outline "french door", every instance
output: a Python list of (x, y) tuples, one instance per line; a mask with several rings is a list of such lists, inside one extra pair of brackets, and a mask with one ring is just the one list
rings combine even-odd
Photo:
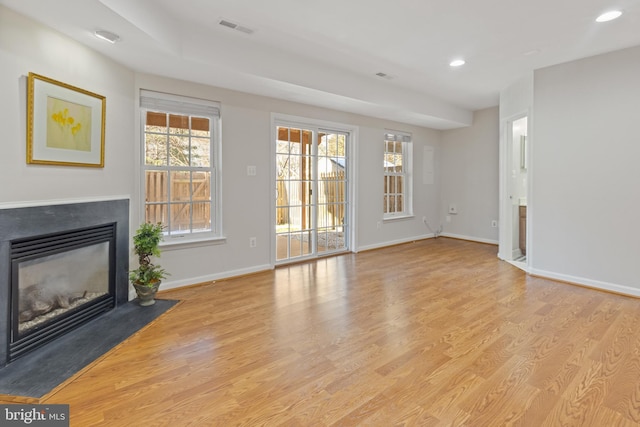
[(277, 124), (275, 142), (276, 191), (275, 216), (275, 242), (276, 264), (345, 251), (349, 248), (349, 225), (348, 162), (347, 154), (350, 136), (349, 132), (295, 125)]

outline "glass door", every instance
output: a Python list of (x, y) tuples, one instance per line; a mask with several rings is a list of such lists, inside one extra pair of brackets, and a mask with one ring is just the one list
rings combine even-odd
[(309, 127), (276, 126), (276, 212), (275, 219), (276, 237), (275, 241), (276, 263), (287, 262), (346, 250), (348, 246), (348, 233), (347, 154), (348, 133)]
[(316, 228), (317, 236), (317, 249), (319, 253), (342, 251), (347, 250), (347, 214), (348, 210), (347, 195), (347, 162), (346, 151), (348, 139), (348, 134), (323, 130), (318, 134), (317, 165), (317, 224)]

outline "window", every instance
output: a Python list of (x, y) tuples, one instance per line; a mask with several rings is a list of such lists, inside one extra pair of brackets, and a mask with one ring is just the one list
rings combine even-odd
[(165, 240), (170, 241), (221, 237), (219, 176), (220, 170), (219, 141), (219, 103), (142, 90), (140, 98), (143, 149), (142, 160), (145, 222), (162, 222), (165, 227)]
[(412, 210), (411, 173), (411, 152), (412, 148), (411, 135), (395, 131), (388, 131), (385, 133), (383, 166), (384, 170), (384, 180), (383, 219), (389, 219), (409, 216), (413, 214)]

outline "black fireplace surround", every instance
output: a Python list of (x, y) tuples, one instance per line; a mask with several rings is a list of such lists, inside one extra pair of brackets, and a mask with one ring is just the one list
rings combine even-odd
[[(28, 351), (35, 351), (42, 344), (72, 330), (89, 320), (95, 318), (128, 301), (129, 199), (0, 209), (0, 369)], [(30, 251), (38, 253), (44, 241), (48, 252), (57, 253), (101, 243), (108, 246), (108, 294), (96, 297), (94, 301), (63, 315), (61, 322), (53, 322), (25, 339), (16, 339), (18, 322), (15, 316), (18, 298), (16, 286), (19, 262), (35, 257)], [(56, 249), (55, 242), (61, 240), (60, 249)], [(52, 337), (46, 337), (49, 329)]]

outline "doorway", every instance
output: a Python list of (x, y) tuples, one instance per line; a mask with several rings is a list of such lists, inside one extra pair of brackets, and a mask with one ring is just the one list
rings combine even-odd
[(529, 121), (527, 115), (520, 115), (506, 122), (505, 136), (507, 141), (503, 146), (504, 151), (502, 171), (502, 180), (503, 188), (501, 212), (502, 212), (500, 248), (501, 258), (512, 263), (517, 266), (526, 269), (527, 264), (528, 230), (528, 198), (529, 158), (530, 146), (528, 127)]
[(527, 127), (528, 117), (523, 117), (513, 122), (511, 134), (512, 134), (511, 142), (513, 155), (512, 160), (512, 196), (511, 201), (513, 222), (512, 220), (513, 239), (512, 256), (514, 261), (522, 262), (526, 263), (527, 229), (527, 180), (528, 176), (527, 133)]
[(347, 131), (285, 123), (275, 123), (275, 182), (276, 192), (275, 215), (275, 236), (274, 243), (275, 263), (279, 264), (347, 251), (350, 247), (350, 221), (349, 160), (348, 155), (350, 147), (351, 134)]

